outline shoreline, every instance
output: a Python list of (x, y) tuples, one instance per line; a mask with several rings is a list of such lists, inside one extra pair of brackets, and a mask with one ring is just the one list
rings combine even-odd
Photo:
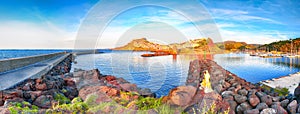
[(290, 94), (294, 94), (295, 87), (296, 88), (297, 88), (300, 81), (300, 72), (297, 72), (297, 73), (286, 75), (288, 76), (283, 76), (276, 78), (274, 78), (266, 80), (261, 81), (258, 83), (266, 85), (272, 88), (280, 87), (281, 88), (287, 88), (289, 90)]

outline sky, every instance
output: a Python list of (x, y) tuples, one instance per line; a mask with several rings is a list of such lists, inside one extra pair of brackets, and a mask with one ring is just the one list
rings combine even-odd
[[(262, 44), (292, 38), (300, 37), (300, 7), (296, 7), (300, 4), (299, 0), (241, 0), (224, 1), (222, 0), (199, 0), (195, 2), (182, 0), (165, 0), (167, 1), (154, 0), (146, 2), (141, 0), (116, 1), (114, 2), (103, 0), (72, 0), (2, 0), (0, 6), (0, 49), (30, 49), (35, 48), (42, 49), (46, 48), (57, 49), (72, 49), (77, 47), (74, 45), (82, 45), (82, 48), (110, 48), (126, 44), (131, 40), (137, 38), (145, 37), (150, 40), (162, 43), (178, 43), (190, 39), (205, 38), (209, 37), (218, 41), (226, 41), (228, 40), (241, 41), (253, 44)], [(80, 43), (86, 41), (97, 43), (93, 43)], [(86, 33), (87, 31), (94, 33)], [(161, 4), (168, 4), (162, 6)]]

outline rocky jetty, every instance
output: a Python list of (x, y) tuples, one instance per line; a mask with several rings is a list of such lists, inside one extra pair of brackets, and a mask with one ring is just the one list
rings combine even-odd
[[(186, 83), (186, 86), (181, 86), (176, 88), (171, 91), (167, 99), (167, 101), (174, 105), (182, 106), (187, 107), (184, 111), (191, 113), (202, 113), (213, 106), (214, 110), (218, 113), (222, 113), (227, 110), (231, 114), (276, 114), (291, 114), (300, 113), (300, 105), (294, 97), (288, 96), (279, 96), (278, 94), (266, 90), (257, 85), (252, 84), (244, 80), (224, 69), (215, 62), (210, 60), (195, 60), (190, 63), (189, 71)], [(207, 70), (211, 76), (210, 81), (214, 92), (205, 93), (201, 87), (201, 83), (204, 78), (204, 74)], [(173, 102), (177, 97), (177, 100), (181, 99), (185, 99), (184, 102)], [(179, 88), (194, 88), (192, 89), (181, 89)]]

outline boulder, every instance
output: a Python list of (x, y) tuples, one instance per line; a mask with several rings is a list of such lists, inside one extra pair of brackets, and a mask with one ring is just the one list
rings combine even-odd
[(46, 83), (39, 83), (35, 85), (35, 88), (38, 90), (42, 91), (47, 89), (47, 87)]
[(277, 114), (276, 110), (272, 108), (265, 108), (267, 109), (263, 109), (260, 113), (261, 114)]
[(260, 99), (256, 96), (254, 92), (249, 92), (248, 96), (248, 100), (251, 106), (255, 107), (256, 105), (260, 103)]
[(197, 89), (195, 87), (191, 86), (179, 86), (179, 87), (172, 89), (169, 94), (166, 99), (166, 102), (170, 103), (171, 105), (184, 106), (188, 105), (188, 104), (192, 99), (195, 94)]
[(260, 103), (256, 106), (256, 110), (257, 109), (260, 111), (269, 107), (268, 106), (266, 103)]
[(238, 94), (246, 96), (248, 93), (249, 92), (245, 89), (242, 89), (238, 91)]
[(85, 86), (87, 87), (82, 87), (84, 88), (80, 89), (79, 93), (79, 97), (80, 97), (85, 100), (87, 96), (88, 95), (93, 93), (100, 94), (105, 94), (107, 96), (115, 96), (119, 93), (117, 89), (116, 91), (116, 89), (105, 86)]
[(280, 102), (282, 107), (286, 108), (288, 105), (289, 101), (290, 100), (287, 99), (283, 100)]
[(245, 114), (259, 114), (259, 110), (257, 109), (250, 109), (252, 110), (248, 110), (243, 113)]
[(49, 108), (53, 105), (52, 104), (54, 101), (53, 97), (49, 95), (41, 95), (43, 96), (39, 96), (33, 103), (35, 105), (42, 108)]
[(271, 106), (274, 110), (275, 109), (278, 114), (288, 114), (286, 110), (282, 107), (281, 107), (279, 103), (277, 105), (276, 103)]
[(251, 105), (249, 103), (245, 102), (237, 106), (236, 110), (237, 114), (243, 114), (245, 111), (250, 110), (252, 109)]
[(240, 104), (241, 103), (245, 102), (247, 99), (247, 97), (242, 95), (237, 94), (237, 95), (234, 96), (236, 102)]
[(234, 96), (234, 93), (231, 91), (223, 91), (225, 92), (221, 92), (223, 93), (221, 94), (223, 98), (229, 97), (230, 96)]
[(290, 113), (295, 114), (298, 106), (297, 107), (297, 102), (298, 101), (294, 100), (288, 104), (287, 109), (289, 112)]
[[(265, 95), (260, 98), (261, 102), (264, 102), (268, 105), (272, 105), (272, 97), (268, 95)], [(257, 93), (258, 93), (258, 92), (257, 91)], [(259, 96), (259, 95), (258, 94), (258, 96)]]
[(138, 89), (137, 88), (136, 84), (124, 83), (125, 84), (120, 84), (120, 88), (121, 87), (123, 91), (133, 91), (137, 92)]

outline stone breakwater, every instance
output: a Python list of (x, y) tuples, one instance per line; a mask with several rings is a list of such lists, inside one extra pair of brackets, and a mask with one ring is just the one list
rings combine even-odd
[[(191, 113), (195, 113), (200, 114), (208, 110), (211, 106), (215, 105), (214, 110), (218, 113), (222, 113), (228, 110), (230, 114), (293, 114), (300, 113), (300, 104), (292, 97), (288, 97), (278, 96), (278, 93), (270, 92), (263, 89), (260, 86), (249, 83), (219, 66), (216, 62), (209, 60), (195, 60), (190, 63), (189, 71), (186, 83), (186, 86), (181, 86), (171, 90), (170, 94), (164, 98), (165, 101), (173, 105), (177, 106), (186, 107), (185, 112)], [(201, 89), (199, 88), (204, 76), (204, 72), (207, 70), (211, 77), (210, 79), (212, 87), (214, 90), (214, 92), (206, 93)]]

